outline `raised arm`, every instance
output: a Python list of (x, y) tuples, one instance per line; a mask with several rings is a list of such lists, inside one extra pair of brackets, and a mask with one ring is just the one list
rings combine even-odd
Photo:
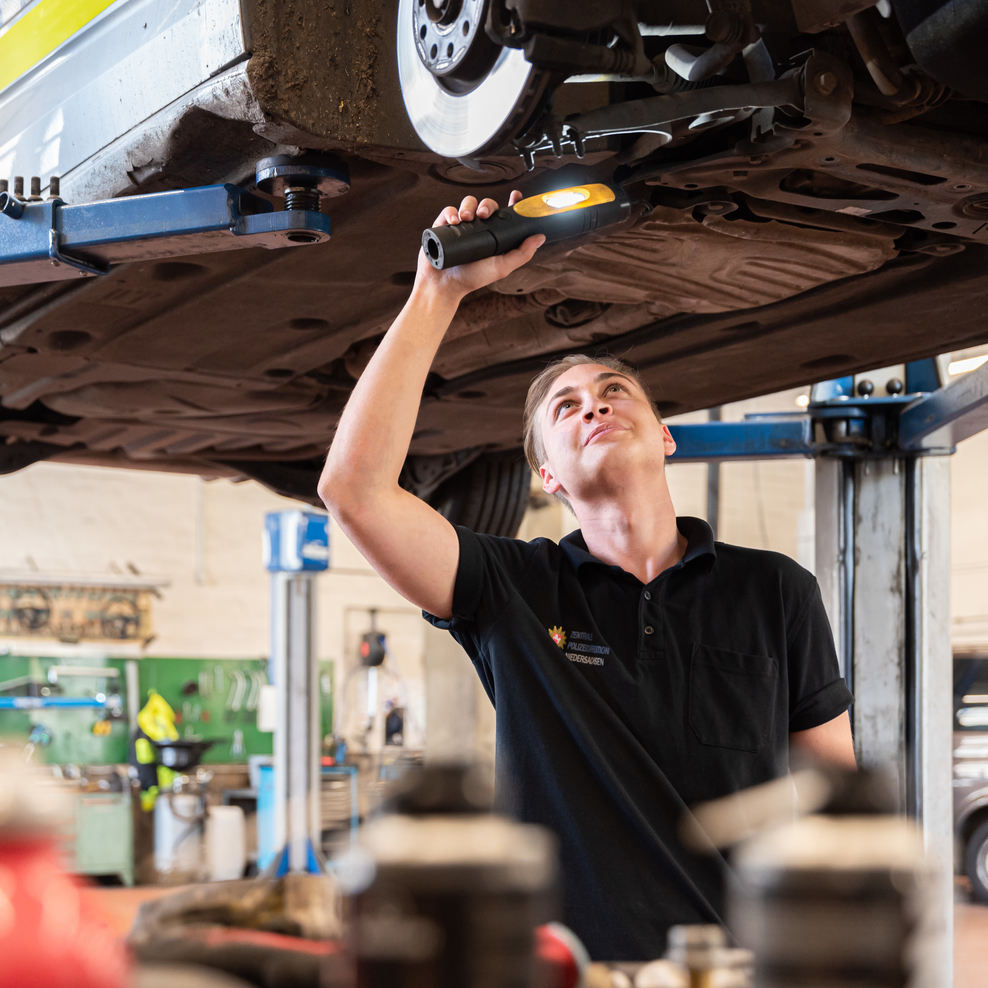
[[(532, 236), (514, 252), (443, 271), (434, 270), (420, 249), (415, 283), (406, 305), (388, 331), (353, 390), (332, 443), (319, 484), (319, 493), (331, 514), (375, 570), (406, 599), (439, 617), (450, 618), (459, 551), (457, 537), (451, 524), (427, 504), (399, 487), (398, 480), (410, 443), (426, 378), (439, 346), (463, 296), (502, 278), (529, 260), (545, 238)], [(459, 207), (444, 208), (435, 225), (452, 224), (490, 216), (498, 207), (494, 200), (466, 197)], [(521, 198), (521, 193), (512, 192), (510, 204)]]

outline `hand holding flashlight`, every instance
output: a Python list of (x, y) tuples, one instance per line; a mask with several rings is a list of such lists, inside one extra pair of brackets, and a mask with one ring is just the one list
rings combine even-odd
[(562, 189), (523, 199), (508, 207), (499, 209), (487, 219), (476, 219), (454, 225), (438, 226), (423, 231), (422, 244), (425, 255), (434, 268), (442, 270), (508, 252), (520, 246), (528, 237), (541, 234), (550, 242), (576, 237), (627, 219), (631, 210), (630, 198), (622, 188), (601, 183), (593, 183)]

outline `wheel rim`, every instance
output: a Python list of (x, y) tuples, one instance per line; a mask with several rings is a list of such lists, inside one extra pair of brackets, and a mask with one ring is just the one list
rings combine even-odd
[[(406, 110), (417, 134), (432, 151), (449, 158), (471, 158), (497, 149), (516, 133), (538, 105), (548, 80), (547, 74), (536, 70), (519, 49), (495, 48), (492, 61), (484, 56), (485, 35), (479, 16), (484, 6), (481, 0), (460, 0), (459, 5), (446, 0), (437, 7), (433, 0), (399, 0), (397, 46), (400, 85)], [(449, 40), (457, 33), (473, 44), (465, 45)], [(469, 23), (468, 36), (463, 36), (463, 22)], [(453, 56), (446, 56), (450, 43), (454, 45)], [(438, 17), (428, 16), (433, 7)]]
[(976, 874), (983, 888), (988, 890), (988, 840), (985, 840), (978, 849), (976, 860)]

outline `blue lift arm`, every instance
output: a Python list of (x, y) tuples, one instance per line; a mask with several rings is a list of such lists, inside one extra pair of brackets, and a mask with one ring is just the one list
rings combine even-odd
[(855, 396), (853, 377), (818, 384), (813, 387), (813, 399), (805, 413), (750, 416), (739, 422), (714, 422), (670, 425), (678, 449), (669, 462), (707, 462), (817, 456), (888, 458), (951, 453), (958, 443), (988, 428), (988, 362), (946, 386), (937, 388), (938, 378), (933, 358), (907, 365), (907, 387), (913, 383), (914, 393), (885, 397)]
[(677, 444), (677, 449), (669, 462), (705, 462), (731, 460), (753, 460), (784, 457), (810, 457), (814, 456), (813, 427), (809, 414), (753, 416), (737, 422), (716, 422), (669, 425), (670, 431)]
[(950, 448), (988, 427), (988, 361), (974, 371), (968, 372), (952, 383), (914, 401), (902, 413), (899, 420), (899, 443), (904, 449), (918, 451), (931, 448)]
[(319, 211), (299, 208), (274, 212), (271, 203), (232, 185), (217, 185), (71, 205), (55, 199), (34, 202), (19, 200), (6, 193), (0, 194), (0, 287), (107, 274), (114, 264), (260, 246), (271, 249), (326, 241), (330, 236), (330, 218)]

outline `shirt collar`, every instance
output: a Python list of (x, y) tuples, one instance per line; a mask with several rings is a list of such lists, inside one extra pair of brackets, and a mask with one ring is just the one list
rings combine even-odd
[[(716, 558), (715, 545), (711, 528), (703, 519), (680, 515), (677, 519), (677, 529), (687, 540), (687, 547), (683, 557), (672, 569), (682, 568), (686, 564), (699, 557), (708, 554)], [(594, 564), (602, 566), (609, 566), (604, 561), (592, 555), (588, 550), (581, 531), (577, 530), (562, 538), (558, 543), (576, 570), (586, 564)], [(623, 572), (619, 566), (610, 566), (609, 568)]]

